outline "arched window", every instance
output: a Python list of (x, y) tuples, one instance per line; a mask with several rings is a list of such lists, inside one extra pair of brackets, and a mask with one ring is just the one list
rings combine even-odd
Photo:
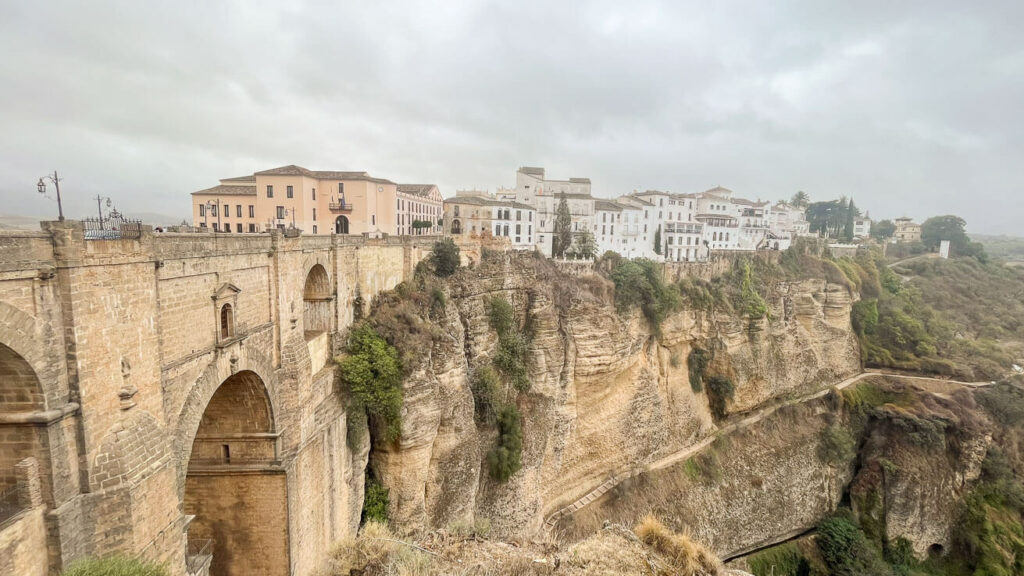
[(349, 221), (347, 217), (343, 215), (336, 217), (335, 226), (335, 234), (349, 234)]
[(220, 316), (220, 331), (221, 339), (227, 339), (234, 336), (233, 312), (231, 304), (225, 304), (221, 307)]
[(325, 268), (321, 264), (316, 264), (311, 269), (306, 278), (303, 295), (304, 305), (304, 329), (307, 337), (320, 334), (329, 330), (331, 316), (330, 311), (331, 291), (330, 280)]
[(461, 234), (461, 224), (460, 220), (456, 219), (455, 218), (452, 222), (451, 233), (454, 234)]

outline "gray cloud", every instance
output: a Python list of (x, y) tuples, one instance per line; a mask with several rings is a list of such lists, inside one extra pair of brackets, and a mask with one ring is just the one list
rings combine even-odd
[(591, 176), (597, 195), (612, 196), (645, 187), (694, 192), (721, 183), (748, 197), (783, 198), (802, 188), (817, 199), (848, 195), (877, 216), (961, 214), (975, 231), (1022, 233), (1024, 172), (1017, 167), (1024, 152), (1024, 43), (1018, 35), (1024, 7), (1021, 2), (632, 2), (318, 2), (268, 3), (12, 2), (0, 10), (0, 193), (5, 213), (50, 214), (55, 208), (33, 192), (36, 177), (54, 168), (61, 170), (69, 214), (88, 213), (91, 195), (109, 195), (126, 212), (188, 213), (188, 193), (224, 178), (293, 162), (317, 169), (365, 170), (394, 180), (437, 182), (448, 195), (458, 188), (511, 185), (517, 165), (540, 164), (557, 176)]

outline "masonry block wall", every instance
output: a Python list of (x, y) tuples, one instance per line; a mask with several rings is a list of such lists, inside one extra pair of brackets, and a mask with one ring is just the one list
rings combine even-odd
[[(332, 355), (344, 347), (344, 337), (359, 309), (365, 311), (374, 297), (410, 276), (418, 262), (428, 255), (433, 238), (373, 239), (332, 236), (286, 238), (277, 233), (247, 236), (155, 234), (146, 231), (136, 240), (86, 240), (80, 222), (44, 223), (42, 232), (0, 233), (0, 488), (15, 482), (14, 467), (23, 456), (36, 458), (42, 504), (35, 519), (11, 538), (13, 550), (36, 549), (53, 575), (74, 558), (120, 551), (167, 562), (176, 576), (184, 573), (188, 538), (217, 538), (213, 573), (310, 574), (333, 542), (357, 529), (368, 446), (350, 450), (345, 440), (345, 401), (338, 394)], [(255, 384), (234, 402), (212, 402), (219, 389), (238, 374)], [(224, 332), (220, 308), (231, 304), (230, 331)], [(225, 429), (200, 433), (204, 422), (225, 422)], [(226, 445), (234, 458), (223, 462)]]

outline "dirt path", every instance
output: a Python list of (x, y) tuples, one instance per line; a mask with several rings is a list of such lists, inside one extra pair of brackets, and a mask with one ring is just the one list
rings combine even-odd
[(560, 520), (599, 498), (626, 479), (647, 472), (663, 469), (684, 461), (698, 454), (720, 437), (759, 422), (782, 407), (814, 400), (826, 396), (832, 389), (841, 390), (869, 376), (879, 376), (916, 381), (926, 386), (931, 382), (940, 382), (947, 386), (956, 385), (975, 387), (989, 386), (991, 382), (962, 382), (923, 376), (886, 373), (872, 370), (866, 371), (846, 379), (831, 387), (795, 399), (766, 406), (740, 419), (727, 424), (695, 444), (637, 468), (622, 469), (614, 473), (600, 485), (594, 488), (572, 503), (554, 512), (548, 516), (542, 528), (542, 534), (548, 534)]

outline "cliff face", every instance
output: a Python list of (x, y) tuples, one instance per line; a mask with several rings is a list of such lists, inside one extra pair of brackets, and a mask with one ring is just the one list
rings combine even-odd
[[(638, 311), (619, 316), (613, 307), (611, 283), (596, 276), (566, 277), (548, 262), (519, 254), (484, 260), (476, 269), (462, 271), (447, 283), (445, 308), (436, 319), (439, 336), (422, 353), (418, 369), (406, 380), (401, 441), (371, 455), (391, 498), (391, 519), (404, 530), (443, 527), (454, 522), (486, 518), (500, 534), (534, 535), (547, 515), (583, 495), (613, 474), (654, 461), (698, 442), (716, 429), (705, 392), (695, 393), (689, 385), (687, 359), (694, 346), (713, 351), (712, 370), (734, 381), (736, 393), (729, 412), (747, 411), (786, 396), (822, 389), (860, 371), (859, 348), (849, 323), (851, 298), (846, 289), (816, 279), (763, 286), (771, 317), (755, 322), (733, 315), (685, 308), (665, 319), (656, 338)], [(484, 464), (485, 454), (495, 444), (496, 430), (474, 422), (474, 402), (468, 379), (472, 369), (494, 357), (498, 337), (489, 325), (488, 304), (496, 296), (512, 302), (520, 325), (529, 324), (533, 336), (529, 346), (530, 390), (514, 397), (523, 418), (522, 469), (503, 484), (491, 479)]]

